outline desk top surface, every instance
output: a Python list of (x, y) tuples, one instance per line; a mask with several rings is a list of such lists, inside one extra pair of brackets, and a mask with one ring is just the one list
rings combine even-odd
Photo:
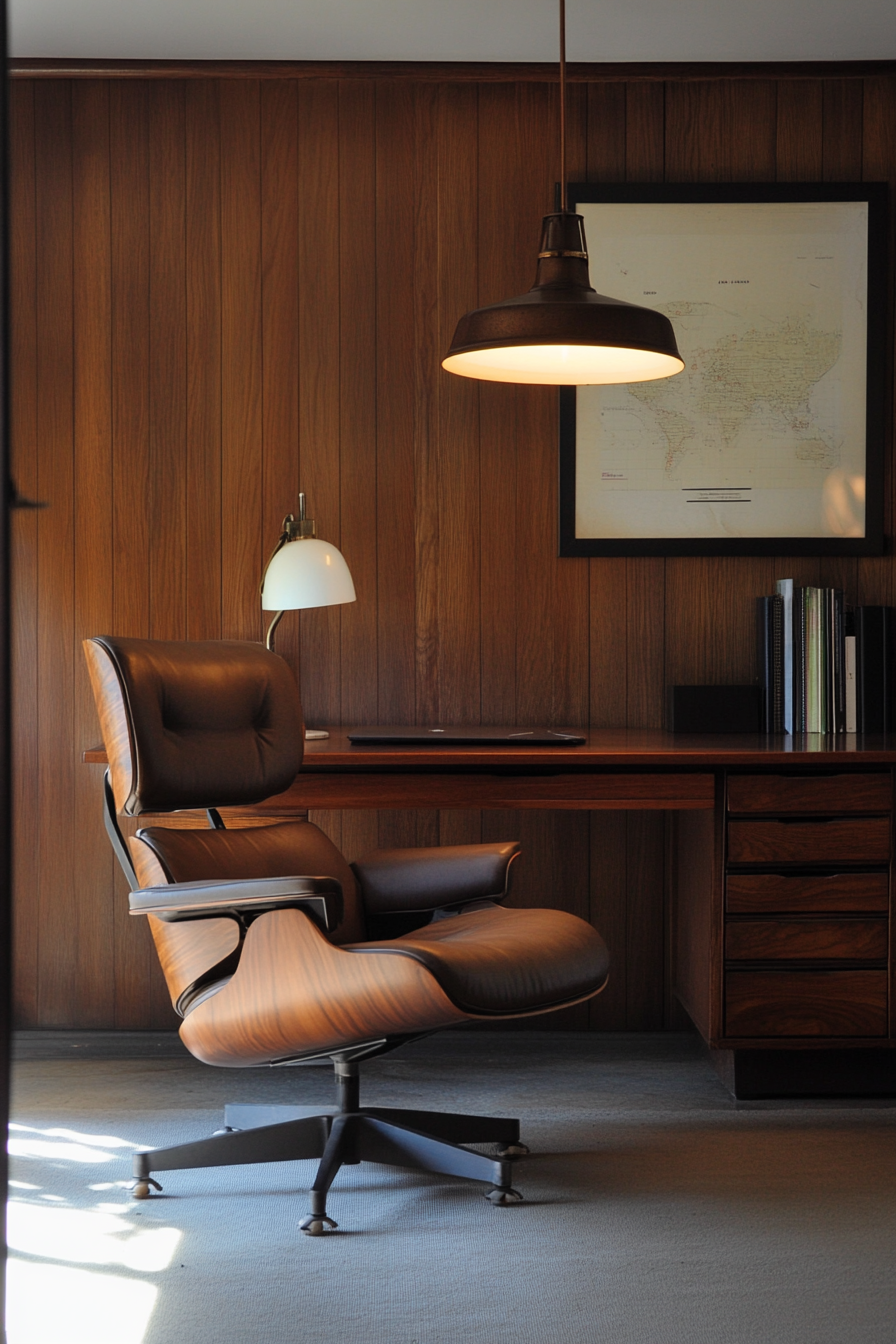
[[(559, 769), (633, 768), (700, 769), (729, 767), (827, 769), (840, 764), (848, 768), (896, 765), (896, 734), (852, 735), (671, 734), (661, 729), (569, 729), (587, 737), (584, 745), (576, 747), (434, 747), (351, 744), (348, 739), (349, 728), (330, 728), (330, 739), (306, 741), (304, 771), (344, 771), (357, 770), (465, 768), (471, 769), (547, 767), (554, 773)], [(83, 751), (83, 760), (88, 763), (106, 764), (106, 751), (99, 745)]]
[(503, 767), (596, 768), (608, 767), (679, 768), (701, 768), (725, 766), (831, 768), (835, 756), (845, 766), (896, 764), (896, 735), (844, 735), (673, 734), (660, 729), (569, 729), (587, 737), (584, 746), (423, 747), (414, 745), (366, 745), (349, 743), (346, 729), (330, 729), (330, 739), (305, 742), (305, 770), (335, 770), (431, 767), (472, 768)]

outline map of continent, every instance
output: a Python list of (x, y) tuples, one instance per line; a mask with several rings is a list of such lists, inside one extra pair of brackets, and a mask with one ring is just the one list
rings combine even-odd
[[(840, 464), (840, 446), (835, 427), (823, 413), (813, 413), (810, 395), (840, 357), (842, 332), (821, 330), (798, 318), (766, 329), (725, 330), (727, 313), (710, 305), (679, 301), (660, 307), (675, 322), (680, 342), (690, 353), (684, 374), (676, 379), (628, 385), (628, 394), (652, 410), (668, 445), (663, 470), (674, 480), (686, 466), (689, 448), (697, 455), (707, 438), (730, 450), (750, 421), (761, 434), (774, 431), (776, 419), (780, 430), (792, 434), (795, 459), (829, 469)], [(711, 345), (698, 342), (712, 338), (714, 328), (724, 331)]]
[(577, 529), (582, 536), (721, 536), (860, 535), (864, 522), (866, 280), (862, 202), (800, 202), (784, 208), (777, 205), (662, 206), (662, 217), (646, 226), (629, 205), (582, 208), (589, 237), (599, 236), (599, 257), (591, 278), (597, 291), (659, 310), (671, 319), (686, 369), (676, 377), (634, 384), (577, 389)]

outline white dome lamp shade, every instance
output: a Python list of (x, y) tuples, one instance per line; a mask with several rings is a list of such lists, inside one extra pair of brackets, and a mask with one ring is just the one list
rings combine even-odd
[[(278, 544), (267, 565), (261, 583), (261, 604), (263, 610), (276, 612), (267, 630), (265, 645), (272, 652), (274, 632), (285, 611), (324, 607), (354, 602), (356, 598), (355, 587), (347, 563), (339, 550), (331, 543), (315, 538), (315, 523), (305, 517), (305, 495), (300, 493), (299, 519), (290, 514), (284, 519)], [(318, 730), (309, 730), (306, 736), (312, 738), (326, 738), (328, 733)]]

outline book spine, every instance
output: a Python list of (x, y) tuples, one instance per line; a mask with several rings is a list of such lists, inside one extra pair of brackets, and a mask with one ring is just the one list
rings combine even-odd
[(793, 600), (793, 655), (794, 659), (793, 712), (794, 732), (805, 733), (805, 722), (805, 589), (795, 588)]
[(835, 724), (834, 731), (841, 734), (846, 731), (845, 724), (846, 707), (845, 702), (845, 635), (844, 612), (844, 591), (839, 589), (834, 591), (833, 619), (834, 629), (834, 706)]
[(783, 731), (791, 734), (795, 731), (794, 724), (794, 607), (793, 603), (794, 587), (792, 579), (777, 580), (776, 588), (783, 601)]
[(769, 598), (770, 652), (770, 718), (769, 730), (777, 735), (784, 732), (784, 688), (783, 635), (783, 599), (779, 594)]
[(844, 641), (845, 685), (845, 733), (853, 733), (857, 732), (856, 721), (856, 640), (855, 635), (846, 635)]
[(806, 604), (806, 732), (816, 733), (821, 731), (821, 657), (819, 619), (820, 612), (819, 589), (808, 587), (805, 591)]
[(834, 635), (834, 589), (823, 589), (823, 609), (825, 609), (825, 679), (825, 724), (821, 732), (837, 732), (837, 689), (833, 679), (836, 674), (836, 657), (834, 657), (834, 643), (837, 639)]
[(758, 597), (756, 601), (757, 678), (760, 690), (760, 732), (770, 732), (771, 651), (769, 635), (769, 597)]

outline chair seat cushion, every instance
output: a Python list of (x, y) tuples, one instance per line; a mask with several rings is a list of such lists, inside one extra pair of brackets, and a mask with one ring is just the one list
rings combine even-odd
[(504, 1015), (537, 1011), (588, 997), (602, 988), (608, 976), (609, 954), (599, 933), (582, 919), (561, 911), (542, 909), (508, 909), (490, 905), (439, 920), (394, 940), (347, 945), (343, 949), (361, 954), (408, 956), (424, 964), (451, 1000), (459, 1007), (471, 1013)]

